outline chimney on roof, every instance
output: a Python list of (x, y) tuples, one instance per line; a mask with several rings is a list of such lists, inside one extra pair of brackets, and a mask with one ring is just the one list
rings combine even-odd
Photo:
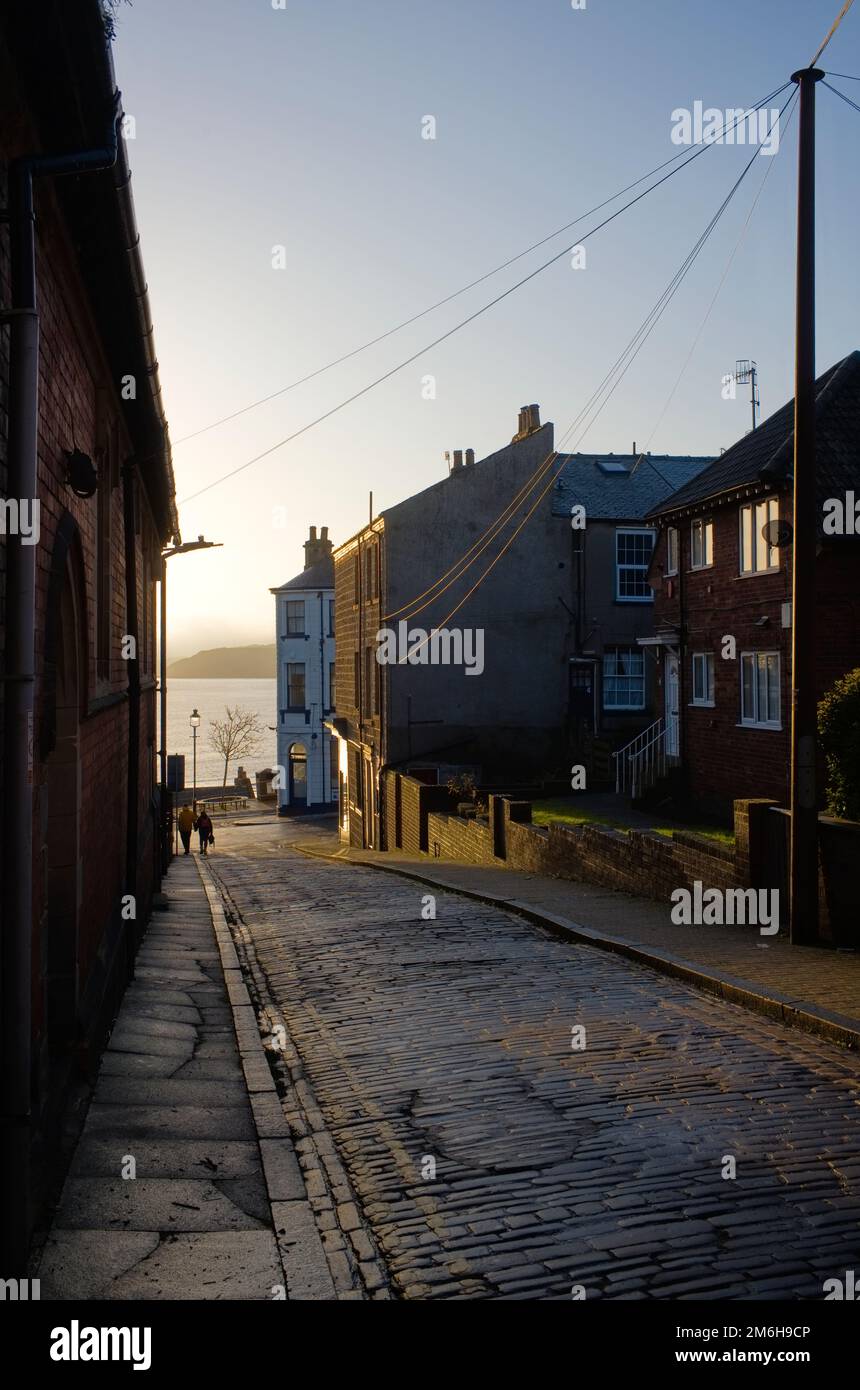
[(463, 450), (455, 450), (453, 454), (452, 471), (456, 471), (462, 469), (463, 465)]
[(522, 407), (519, 412), (518, 430), (512, 440), (512, 444), (518, 442), (541, 428), (539, 405), (533, 404)]
[(328, 536), (328, 527), (322, 527), (320, 537), (317, 538), (317, 526), (311, 526), (309, 532), (309, 538), (304, 544), (305, 562), (304, 566), (306, 570), (332, 554), (334, 545)]
[(474, 449), (470, 448), (465, 451), (465, 466), (473, 466), (475, 462), (475, 453)]

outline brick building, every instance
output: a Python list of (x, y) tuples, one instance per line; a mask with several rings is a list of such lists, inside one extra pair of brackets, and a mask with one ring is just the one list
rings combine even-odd
[[(647, 656), (655, 662), (662, 696), (662, 730), (655, 735), (669, 741), (684, 796), (696, 805), (726, 815), (734, 798), (765, 797), (788, 803), (791, 699), (791, 580), (793, 508), (792, 488), (794, 404), (792, 400), (649, 514), (660, 530), (649, 578), (655, 590), (656, 635), (639, 640)], [(844, 673), (860, 664), (860, 529), (854, 526), (854, 497), (860, 498), (860, 352), (854, 352), (823, 374), (816, 383), (816, 448), (817, 524), (815, 662), (819, 699)], [(828, 503), (838, 503), (849, 519), (840, 532), (828, 522)]]
[[(569, 541), (545, 500), (522, 535), (459, 610), (455, 626), (445, 624), (446, 614), (466, 595), (536, 499), (521, 489), (554, 459), (552, 424), (541, 425), (537, 405), (521, 409), (517, 433), (507, 446), (476, 462), (473, 450), (456, 451), (446, 478), (393, 506), (334, 552), (337, 644), (337, 718), (329, 724), (340, 740), (341, 833), (355, 843), (381, 849), (384, 837), (379, 791), (382, 766), (402, 766), (431, 782), (442, 781), (458, 770), (469, 769), (485, 777), (535, 775), (553, 763), (564, 766), (566, 749)], [(452, 634), (446, 660), (438, 660), (428, 644), (420, 661), (377, 662), (377, 633), (384, 627), (410, 645), (421, 642), (414, 634), (437, 631)], [(440, 589), (438, 580), (469, 555), (513, 498), (512, 514), (491, 545)], [(482, 643), (472, 676), (457, 655), (461, 643)]]
[[(49, 0), (44, 5), (7, 4), (0, 28), (0, 200), (10, 213), (0, 231), (0, 583), (3, 680), (0, 839), (3, 845), (2, 924), (4, 1274), (21, 1273), (21, 1250), (43, 1190), (44, 1167), (76, 1077), (96, 1059), (124, 989), (157, 883), (155, 598), (162, 546), (178, 534), (169, 447), (104, 12), (97, 0), (68, 5)], [(20, 523), (29, 506), (39, 526), (25, 537)]]
[(574, 616), (570, 660), (570, 760), (587, 768), (589, 788), (614, 776), (610, 755), (654, 721), (657, 692), (655, 671), (637, 640), (654, 632), (654, 593), (647, 580), (656, 534), (655, 527), (644, 518), (656, 505), (699, 475), (712, 461), (712, 457), (640, 454), (634, 445), (631, 454), (576, 454), (559, 456), (560, 472), (552, 492), (552, 511), (569, 535), (571, 584), (570, 607)]

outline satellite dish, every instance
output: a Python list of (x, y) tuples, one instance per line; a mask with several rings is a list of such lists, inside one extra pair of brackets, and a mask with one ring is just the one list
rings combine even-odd
[(786, 520), (768, 521), (762, 528), (762, 536), (768, 545), (774, 548), (781, 549), (791, 545), (793, 538), (793, 526)]

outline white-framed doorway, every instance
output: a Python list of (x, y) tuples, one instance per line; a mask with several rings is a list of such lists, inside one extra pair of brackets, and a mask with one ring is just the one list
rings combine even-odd
[(667, 652), (664, 659), (664, 710), (665, 732), (665, 750), (667, 757), (676, 758), (680, 757), (680, 662), (678, 654), (674, 652)]

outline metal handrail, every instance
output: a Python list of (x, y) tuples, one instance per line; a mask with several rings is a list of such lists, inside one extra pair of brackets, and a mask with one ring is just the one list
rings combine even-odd
[(667, 752), (667, 735), (678, 730), (678, 715), (673, 715), (668, 722), (662, 717), (614, 754), (616, 769), (616, 794), (629, 794), (634, 800), (664, 775), (671, 761), (678, 756)]

